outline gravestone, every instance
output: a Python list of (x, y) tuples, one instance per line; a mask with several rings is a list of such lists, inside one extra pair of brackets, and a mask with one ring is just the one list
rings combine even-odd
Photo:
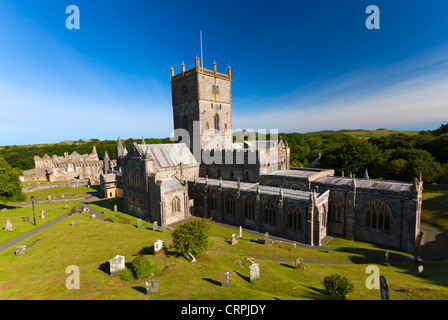
[(114, 209), (113, 209), (115, 213), (117, 210), (117, 205), (114, 205)]
[(51, 200), (51, 195), (48, 195), (47, 200)]
[(70, 225), (73, 226), (77, 225), (76, 224), (76, 222), (75, 221), (71, 221)]
[(380, 278), (380, 284), (381, 300), (390, 300), (390, 292), (389, 285), (385, 277), (386, 276), (381, 275)]
[(241, 269), (245, 270), (245, 269), (240, 260), (237, 259), (234, 261), (237, 265), (238, 263), (238, 265)]
[(106, 214), (107, 212), (107, 208), (103, 208), (103, 213)]
[(223, 271), (222, 276), (222, 286), (225, 287), (230, 287), (231, 285), (232, 272), (230, 271)]
[(153, 224), (153, 231), (157, 231), (158, 229), (158, 225), (157, 221), (154, 221)]
[(423, 274), (424, 269), (423, 265), (419, 265), (418, 268), (418, 274), (421, 275)]
[(238, 242), (237, 238), (235, 234), (232, 234), (232, 238), (231, 243), (233, 245), (237, 244)]
[(260, 278), (259, 264), (255, 263), (253, 263), (249, 266), (250, 274), (250, 280), (252, 283), (255, 279), (256, 280)]
[(16, 256), (18, 256), (25, 255), (25, 251), (26, 247), (25, 245), (20, 245), (16, 247), (16, 251), (15, 252)]
[(240, 225), (239, 229), (239, 233), (238, 237), (241, 238), (242, 238), (242, 228)]
[(83, 210), (83, 212), (90, 212), (90, 209), (88, 207), (84, 207)]
[(110, 275), (113, 275), (121, 272), (125, 270), (125, 257), (120, 255), (117, 255), (109, 261), (110, 265)]
[(63, 193), (61, 196), (61, 198), (65, 198), (65, 194)]
[(118, 222), (121, 223), (130, 225), (130, 219), (121, 217), (118, 217)]
[(90, 216), (90, 218), (95, 218), (95, 214), (92, 213)]
[(137, 221), (137, 228), (142, 228), (142, 221), (140, 217)]
[(256, 264), (255, 263), (252, 259), (253, 258), (248, 257), (247, 259), (246, 257), (246, 261), (247, 261), (252, 264)]
[(165, 233), (167, 232), (167, 225), (162, 225), (162, 232)]
[(7, 220), (6, 220), (5, 224), (4, 231), (13, 231), (12, 224), (12, 223), (9, 219)]
[(197, 262), (196, 261), (196, 260), (194, 256), (189, 252), (185, 254), (184, 253), (184, 257), (191, 263)]
[(267, 232), (265, 232), (264, 239), (264, 244), (267, 245), (268, 245), (269, 239), (269, 233)]
[(39, 218), (44, 219), (45, 219), (44, 212), (45, 214), (45, 209), (41, 209), (40, 214), (41, 212), (41, 217)]
[(4, 208), (3, 207), (2, 212), (7, 212), (7, 210), (8, 209)]
[(159, 293), (159, 280), (155, 279), (151, 279), (147, 281), (146, 282), (146, 288), (147, 294), (155, 294)]
[(162, 240), (156, 240), (158, 241), (154, 242), (154, 253), (156, 253), (160, 251), (160, 250), (164, 248), (165, 244), (164, 246), (164, 241)]
[(385, 255), (385, 260), (388, 264), (390, 261), (390, 256), (389, 252), (386, 252)]
[(24, 222), (29, 222), (29, 218), (30, 217), (26, 216), (22, 219), (24, 219)]
[(64, 207), (64, 209), (68, 209), (68, 205), (66, 204)]
[(296, 259), (295, 262), (295, 268), (300, 269), (304, 269), (303, 258), (300, 257)]

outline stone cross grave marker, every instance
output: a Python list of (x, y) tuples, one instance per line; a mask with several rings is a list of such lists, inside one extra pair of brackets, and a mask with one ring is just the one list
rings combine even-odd
[(153, 224), (153, 231), (157, 231), (158, 227), (158, 225), (157, 221), (154, 221)]
[(237, 244), (238, 242), (237, 238), (235, 234), (232, 234), (232, 238), (231, 243), (233, 245)]
[(260, 278), (260, 275), (259, 264), (255, 263), (253, 263), (249, 266), (250, 274), (250, 281), (252, 282)]
[(381, 275), (380, 278), (380, 284), (381, 300), (390, 300), (390, 292), (389, 285), (385, 276)]
[(114, 212), (118, 211), (117, 210), (117, 205), (115, 204), (113, 208)]
[(264, 239), (264, 244), (267, 245), (268, 245), (269, 239), (269, 233), (267, 232), (265, 232)]
[(12, 224), (11, 220), (7, 219), (5, 223), (4, 231), (13, 231)]
[(109, 261), (110, 265), (110, 275), (113, 275), (121, 272), (125, 270), (125, 257), (120, 255), (117, 255), (114, 257)]
[(164, 242), (164, 241), (159, 239), (155, 242), (154, 243), (154, 253), (157, 253), (158, 252), (165, 247)]
[(142, 220), (140, 217), (137, 221), (137, 228), (142, 228)]
[(232, 272), (230, 271), (223, 271), (222, 276), (222, 286), (225, 287), (230, 287), (231, 285)]
[(20, 245), (16, 247), (16, 251), (15, 252), (16, 256), (18, 256), (25, 255), (25, 251), (26, 247), (25, 245)]
[(159, 280), (157, 279), (151, 279), (147, 281), (146, 282), (146, 288), (147, 294), (155, 294), (159, 293)]

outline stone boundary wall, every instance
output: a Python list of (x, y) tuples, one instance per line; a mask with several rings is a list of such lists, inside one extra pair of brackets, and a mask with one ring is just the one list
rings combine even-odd
[(87, 186), (88, 182), (88, 180), (81, 180), (77, 181), (70, 181), (66, 183), (51, 183), (47, 182), (42, 184), (32, 185), (24, 185), (22, 188), (22, 192), (25, 193), (36, 192), (34, 191), (44, 190), (57, 187), (65, 187), (69, 186), (74, 188), (77, 187)]

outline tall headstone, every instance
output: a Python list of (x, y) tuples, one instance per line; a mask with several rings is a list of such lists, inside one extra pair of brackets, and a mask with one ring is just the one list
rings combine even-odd
[(147, 281), (146, 282), (146, 288), (147, 294), (155, 294), (159, 293), (159, 280), (157, 279), (151, 279)]
[(39, 218), (44, 219), (45, 219), (44, 212), (45, 214), (45, 209), (41, 209), (40, 214), (41, 212), (41, 217)]
[(240, 225), (239, 229), (239, 233), (238, 237), (241, 238), (242, 238), (242, 228)]
[(260, 275), (259, 264), (255, 263), (253, 263), (249, 266), (250, 276), (250, 280), (251, 282), (260, 278)]
[(48, 195), (47, 200), (51, 200), (51, 195)]
[(232, 272), (230, 271), (223, 271), (222, 276), (222, 286), (225, 287), (230, 287), (231, 285)]
[(154, 253), (156, 253), (163, 249), (165, 247), (164, 242), (164, 241), (159, 239), (155, 242), (154, 243)]
[(385, 276), (381, 275), (380, 278), (380, 286), (381, 296), (381, 300), (390, 300), (390, 292), (389, 285)]
[(142, 228), (142, 220), (140, 217), (137, 221), (137, 228)]
[(113, 275), (121, 272), (125, 270), (125, 257), (120, 255), (117, 255), (109, 261), (110, 265), (110, 275)]
[(64, 209), (68, 209), (68, 205), (66, 204), (64, 207)]
[(157, 221), (154, 221), (153, 224), (153, 231), (157, 231), (158, 229), (158, 225)]
[(7, 219), (5, 223), (4, 231), (13, 231), (12, 224), (11, 220)]
[(303, 269), (304, 267), (303, 262), (303, 258), (300, 257), (296, 259), (295, 262), (295, 268), (299, 269)]
[(25, 255), (25, 251), (26, 247), (25, 245), (20, 245), (16, 247), (16, 251), (15, 252), (16, 256), (18, 256)]
[(264, 239), (264, 244), (267, 245), (268, 245), (269, 241), (269, 233), (267, 232), (265, 232)]
[(419, 265), (418, 268), (418, 274), (421, 275), (423, 274), (424, 269), (423, 265)]

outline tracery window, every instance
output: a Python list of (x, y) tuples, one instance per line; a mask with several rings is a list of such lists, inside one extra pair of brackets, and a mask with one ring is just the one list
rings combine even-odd
[(234, 198), (230, 193), (226, 198), (226, 212), (229, 214), (235, 214), (235, 202)]
[(202, 188), (200, 188), (198, 192), (198, 204), (201, 208), (202, 207), (204, 206), (204, 189)]
[(329, 220), (335, 222), (342, 222), (342, 213), (343, 208), (341, 203), (338, 198), (333, 198), (330, 200), (329, 207)]
[(254, 203), (252, 199), (250, 198), (246, 198), (244, 202), (245, 213), (245, 217), (249, 219), (254, 219)]
[(288, 223), (290, 228), (296, 231), (298, 231), (302, 230), (301, 221), (301, 215), (299, 209), (295, 206), (291, 206), (288, 211)]
[(217, 191), (213, 191), (211, 194), (210, 199), (211, 197), (210, 208), (211, 210), (218, 211), (219, 209), (219, 198), (217, 193), (215, 192)]
[(275, 226), (276, 220), (276, 213), (275, 206), (269, 201), (267, 201), (264, 208), (265, 210), (265, 222), (269, 224), (274, 224)]
[(389, 206), (384, 202), (378, 199), (371, 201), (366, 205), (366, 227), (381, 231), (388, 232), (390, 228), (390, 222), (392, 214)]
[(173, 213), (181, 211), (180, 210), (180, 200), (177, 196), (173, 198), (172, 203), (172, 211)]

